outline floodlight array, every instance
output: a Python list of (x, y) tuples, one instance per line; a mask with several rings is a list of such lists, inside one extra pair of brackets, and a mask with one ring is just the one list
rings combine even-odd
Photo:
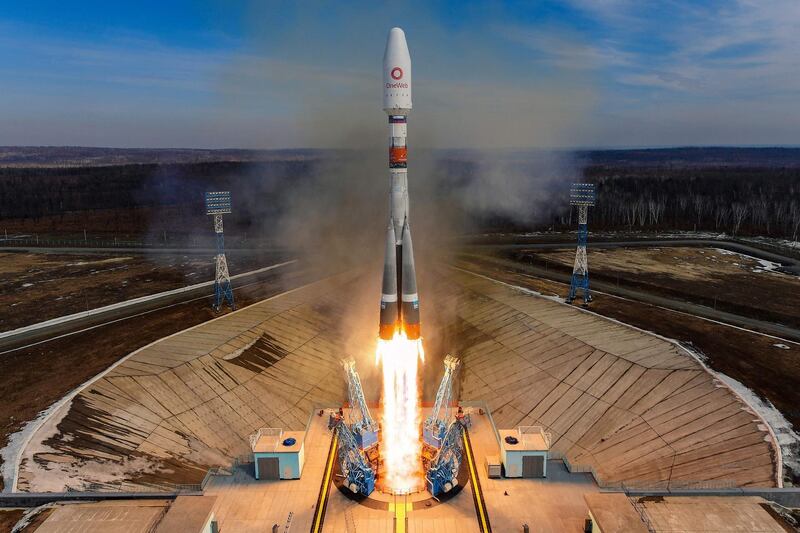
[(570, 205), (577, 205), (594, 206), (595, 202), (595, 185), (590, 183), (574, 183), (570, 189)]
[(220, 191), (216, 192), (205, 192), (205, 202), (207, 215), (222, 214), (228, 214), (232, 212), (231, 201), (231, 195), (229, 191)]

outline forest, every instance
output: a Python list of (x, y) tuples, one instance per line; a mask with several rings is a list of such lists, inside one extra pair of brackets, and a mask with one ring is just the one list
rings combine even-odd
[[(444, 204), (469, 216), (470, 223), (463, 231), (526, 231), (569, 228), (576, 222), (566, 197), (570, 182), (580, 180), (597, 184), (597, 202), (590, 215), (591, 229), (652, 231), (683, 230), (764, 236), (796, 240), (800, 229), (800, 149), (762, 148), (687, 148), (683, 149), (586, 151), (568, 154), (575, 167), (566, 172), (558, 165), (544, 168), (530, 162), (538, 157), (524, 153), (494, 157), (509, 159), (511, 163), (488, 170), (484, 156), (472, 153), (441, 153), (434, 175)], [(257, 160), (245, 153), (241, 160), (214, 160), (215, 153), (202, 152), (202, 161), (89, 165), (46, 165), (46, 155), (37, 150), (36, 166), (0, 165), (0, 223), (6, 232), (59, 234), (87, 230), (94, 233), (140, 233), (153, 232), (192, 233), (204, 216), (202, 198), (205, 190), (231, 190), (238, 206), (229, 223), (246, 232), (249, 227), (265, 228), (264, 221), (279, 215), (291, 190), (314, 177), (327, 158), (342, 156), (315, 151), (270, 154)], [(154, 211), (160, 213), (161, 226), (153, 227)], [(509, 199), (518, 201), (512, 211), (506, 204)], [(91, 155), (104, 160), (102, 152)]]

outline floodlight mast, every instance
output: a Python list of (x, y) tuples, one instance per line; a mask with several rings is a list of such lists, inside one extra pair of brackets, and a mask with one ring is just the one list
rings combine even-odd
[(216, 236), (217, 253), (215, 257), (215, 267), (214, 302), (213, 307), (216, 312), (220, 311), (223, 302), (227, 301), (231, 309), (235, 311), (235, 305), (227, 262), (224, 247), (223, 214), (231, 214), (231, 196), (229, 191), (219, 191), (217, 192), (206, 192), (205, 197), (206, 213), (213, 217), (214, 229)]
[(588, 183), (576, 183), (571, 186), (570, 193), (570, 205), (577, 205), (578, 217), (578, 241), (573, 272), (571, 278), (569, 293), (566, 299), (566, 303), (571, 303), (576, 297), (579, 288), (583, 293), (583, 305), (587, 306), (592, 299), (589, 287), (589, 278), (587, 253), (588, 233), (588, 208), (595, 205), (595, 185)]

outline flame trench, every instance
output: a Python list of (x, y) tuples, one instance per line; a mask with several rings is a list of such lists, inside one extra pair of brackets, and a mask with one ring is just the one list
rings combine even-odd
[(421, 414), (418, 391), (418, 361), (424, 361), (424, 353), (421, 339), (409, 340), (402, 331), (398, 331), (391, 340), (378, 340), (376, 359), (381, 362), (383, 371), (381, 453), (385, 473), (383, 482), (386, 487), (395, 493), (411, 492), (419, 486), (421, 469), (421, 445), (420, 434)]

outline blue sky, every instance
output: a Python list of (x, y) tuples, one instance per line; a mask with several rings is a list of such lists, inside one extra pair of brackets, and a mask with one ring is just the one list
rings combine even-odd
[(240, 2), (211, 0), (158, 2), (6, 2), (0, 13), (0, 144), (271, 148), (306, 146), (331, 147), (383, 144), (384, 129), (380, 100), (381, 59), (387, 30), (397, 24), (407, 31), (414, 69), (414, 103), (412, 133), (418, 145), (437, 147), (657, 146), (727, 144), (752, 145), (800, 145), (800, 4), (797, 0), (662, 2), (618, 0), (573, 0), (566, 2)]

